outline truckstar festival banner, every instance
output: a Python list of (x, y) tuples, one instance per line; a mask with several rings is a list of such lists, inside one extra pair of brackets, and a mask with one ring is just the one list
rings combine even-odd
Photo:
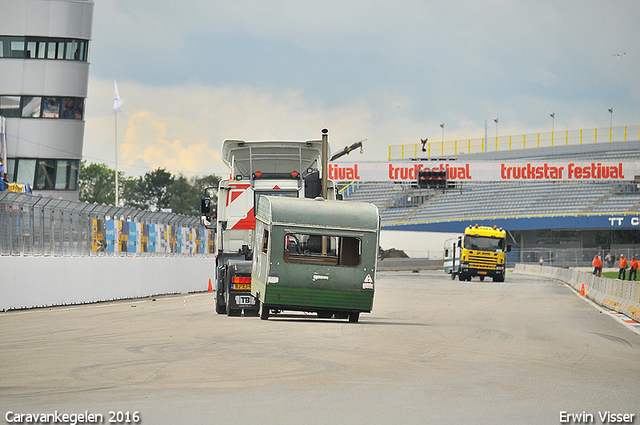
[(400, 162), (337, 162), (328, 164), (328, 178), (337, 181), (365, 181), (376, 182), (417, 181), (418, 171), (441, 170), (447, 170), (447, 180), (454, 181), (610, 181), (635, 180), (637, 166), (635, 162), (600, 162), (578, 161), (542, 161), (520, 162), (501, 161), (485, 162), (428, 161)]

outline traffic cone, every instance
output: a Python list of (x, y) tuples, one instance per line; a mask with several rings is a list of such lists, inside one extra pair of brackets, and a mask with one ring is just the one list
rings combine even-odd
[(211, 292), (213, 291), (211, 279), (209, 279), (208, 288), (209, 289), (206, 291)]
[(584, 296), (586, 295), (585, 291), (585, 287), (583, 282), (581, 288), (580, 292), (580, 296)]

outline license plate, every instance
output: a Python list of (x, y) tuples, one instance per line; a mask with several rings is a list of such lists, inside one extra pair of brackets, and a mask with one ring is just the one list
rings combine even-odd
[(482, 275), (487, 274), (487, 272), (485, 271), (479, 271), (478, 273)]
[(236, 284), (232, 284), (234, 290), (246, 290), (250, 291), (251, 289), (251, 284), (249, 283), (242, 283), (244, 284), (238, 283), (234, 283)]
[(235, 298), (237, 306), (254, 305), (255, 305), (255, 300), (253, 297), (249, 296), (236, 296)]

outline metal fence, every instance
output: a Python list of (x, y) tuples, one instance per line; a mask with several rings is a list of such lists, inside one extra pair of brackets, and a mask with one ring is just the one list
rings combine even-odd
[[(613, 267), (617, 268), (620, 255), (624, 255), (628, 260), (633, 257), (640, 258), (640, 246), (636, 247), (630, 246), (621, 246), (610, 249), (596, 248), (543, 248), (519, 250), (513, 258), (514, 262), (530, 264), (540, 264), (541, 258), (544, 266), (569, 267), (591, 267), (594, 258), (596, 254), (600, 255), (605, 268)], [(608, 253), (614, 254), (615, 258), (612, 264), (606, 264), (605, 258)]]
[(0, 255), (47, 256), (206, 256), (214, 254), (215, 232), (202, 226), (198, 217), (193, 217), (177, 214), (77, 202), (5, 191), (0, 193)]
[(389, 145), (388, 159), (416, 158), (420, 154), (430, 157), (487, 152), (493, 152), (565, 145), (577, 145), (597, 143), (627, 141), (637, 141), (640, 136), (640, 125), (611, 127), (587, 129), (555, 131), (528, 134), (496, 136), (495, 137), (441, 141), (429, 141), (423, 146), (417, 143), (411, 144)]

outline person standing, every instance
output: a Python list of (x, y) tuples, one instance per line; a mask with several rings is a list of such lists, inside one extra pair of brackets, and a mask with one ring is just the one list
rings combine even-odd
[(602, 268), (603, 264), (600, 255), (595, 255), (595, 256), (592, 263), (594, 267), (593, 275), (600, 276), (602, 272)]
[(605, 257), (605, 263), (607, 268), (611, 268), (613, 266), (611, 258), (611, 254), (610, 253), (606, 253), (608, 254)]
[(635, 281), (637, 277), (637, 270), (639, 265), (637, 260), (636, 260), (635, 256), (632, 256), (632, 257), (630, 264), (629, 280), (633, 280)]
[(626, 273), (627, 261), (623, 254), (620, 255), (619, 264), (619, 270), (618, 279), (624, 280), (626, 276)]

